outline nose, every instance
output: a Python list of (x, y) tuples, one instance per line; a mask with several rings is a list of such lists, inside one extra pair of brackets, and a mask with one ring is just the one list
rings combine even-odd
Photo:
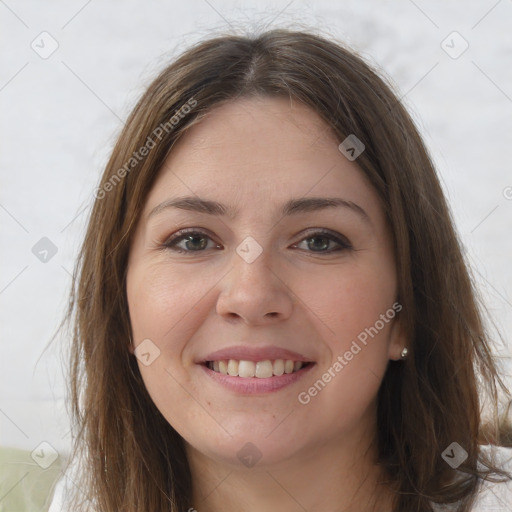
[(242, 321), (247, 324), (254, 325), (265, 325), (278, 322), (289, 318), (293, 309), (293, 294), (283, 275), (279, 275), (276, 265), (272, 265), (272, 256), (269, 250), (264, 250), (256, 260), (249, 263), (235, 253), (232, 262), (232, 268), (219, 283), (221, 287), (217, 301), (216, 310), (217, 314), (231, 321)]

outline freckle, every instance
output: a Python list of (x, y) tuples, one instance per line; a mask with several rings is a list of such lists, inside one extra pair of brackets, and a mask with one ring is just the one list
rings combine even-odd
[(211, 404), (211, 402), (209, 401), (207, 401), (208, 406), (212, 405)]

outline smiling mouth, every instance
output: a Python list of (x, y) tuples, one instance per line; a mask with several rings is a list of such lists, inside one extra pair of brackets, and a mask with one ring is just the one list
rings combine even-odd
[(298, 361), (279, 359), (273, 360), (253, 361), (228, 359), (230, 360), (207, 361), (203, 364), (209, 369), (220, 374), (236, 377), (247, 378), (268, 378), (281, 375), (294, 373), (312, 364), (311, 362)]

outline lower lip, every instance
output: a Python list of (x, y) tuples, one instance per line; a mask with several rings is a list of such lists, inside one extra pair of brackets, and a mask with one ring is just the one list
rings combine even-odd
[(268, 378), (256, 378), (258, 377), (247, 378), (225, 375), (221, 373), (213, 371), (204, 365), (199, 365), (210, 378), (227, 388), (241, 394), (254, 394), (267, 393), (277, 391), (296, 382), (306, 375), (316, 364), (311, 363), (295, 372), (288, 374), (284, 374), (280, 376), (275, 376)]

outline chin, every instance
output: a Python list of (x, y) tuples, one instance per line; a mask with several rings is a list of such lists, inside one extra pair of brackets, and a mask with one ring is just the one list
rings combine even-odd
[(255, 467), (262, 469), (278, 465), (286, 461), (297, 454), (299, 448), (293, 437), (289, 436), (283, 437), (279, 435), (268, 434), (269, 430), (259, 435), (247, 433), (236, 433), (231, 437), (226, 435), (217, 439), (212, 438), (199, 440), (190, 438), (185, 440), (192, 449), (217, 463), (232, 466), (237, 469), (251, 469)]

